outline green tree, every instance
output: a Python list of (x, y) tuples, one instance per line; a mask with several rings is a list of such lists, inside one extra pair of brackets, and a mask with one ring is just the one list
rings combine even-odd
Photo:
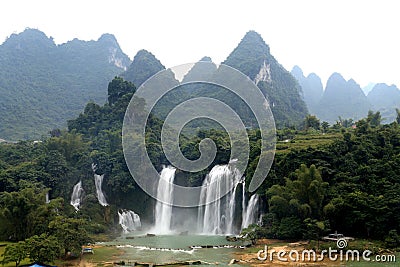
[(122, 78), (120, 77), (116, 77), (109, 83), (108, 88), (108, 101), (109, 105), (113, 105), (114, 104), (124, 95), (128, 93), (133, 93), (137, 90), (134, 84), (128, 81), (126, 81)]
[(80, 253), (82, 246), (83, 245), (91, 241), (86, 230), (87, 224), (85, 220), (81, 219), (70, 218), (62, 216), (57, 216), (54, 220), (50, 222), (49, 227), (52, 234), (57, 238), (64, 253), (65, 258), (68, 252)]
[(399, 125), (400, 123), (400, 109), (396, 108), (396, 121)]
[(319, 130), (320, 128), (320, 120), (314, 115), (309, 115), (311, 114), (307, 115), (304, 121), (304, 126), (306, 131), (307, 130), (311, 128), (316, 129), (314, 130)]
[(5, 249), (3, 255), (2, 253), (3, 258), (2, 263), (3, 265), (8, 263), (11, 262), (15, 262), (15, 266), (18, 267), (22, 260), (24, 260), (27, 256), (27, 246), (25, 242), (23, 241), (19, 241), (18, 243), (8, 244)]
[(48, 204), (45, 203), (46, 190), (38, 188), (25, 188), (18, 192), (10, 192), (12, 193), (4, 192), (0, 193), (0, 218), (3, 223), (4, 231), (5, 231), (4, 235), (15, 241), (21, 241), (31, 236), (32, 235), (42, 233), (47, 230), (48, 223), (55, 214), (55, 210), (61, 206), (61, 199), (55, 200)]
[[(269, 212), (275, 215), (279, 222), (275, 230), (279, 238), (301, 238), (306, 228), (313, 222), (313, 227), (322, 226), (318, 221), (322, 218), (322, 213), (323, 201), (327, 194), (327, 189), (328, 183), (323, 181), (319, 171), (314, 164), (308, 168), (303, 164), (291, 175), (296, 178), (292, 180), (287, 178), (284, 185), (274, 185), (266, 191), (269, 205)], [(289, 228), (292, 224), (293, 229)]]
[(391, 230), (388, 235), (385, 239), (385, 245), (387, 248), (391, 248), (391, 249), (395, 248), (399, 248), (400, 246), (400, 236), (397, 232), (396, 230)]
[(321, 126), (323, 130), (323, 131), (325, 134), (330, 126), (328, 122), (324, 121), (321, 123)]
[(380, 112), (378, 111), (374, 113), (374, 112), (370, 110), (366, 119), (370, 126), (374, 128), (379, 126), (381, 124), (382, 118)]
[(304, 222), (306, 226), (306, 232), (305, 230), (304, 238), (308, 239), (309, 241), (313, 240), (317, 240), (317, 250), (319, 250), (319, 242), (323, 234), (330, 230), (328, 228), (329, 222), (327, 221), (319, 221), (315, 219), (307, 218)]
[(54, 236), (44, 233), (40, 235), (35, 235), (25, 240), (28, 255), (31, 260), (36, 262), (47, 263), (53, 263), (60, 256), (61, 246), (59, 240)]

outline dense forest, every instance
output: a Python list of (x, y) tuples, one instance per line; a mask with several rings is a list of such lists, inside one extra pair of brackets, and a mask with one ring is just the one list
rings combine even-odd
[(0, 45), (0, 139), (14, 141), (31, 139), (40, 140), (43, 134), (47, 136), (49, 129), (66, 126), (66, 121), (77, 116), (89, 100), (98, 103), (104, 103), (107, 96), (106, 87), (110, 80), (116, 75), (124, 71), (130, 63), (129, 57), (123, 53), (114, 36), (110, 34), (103, 34), (97, 41), (84, 41), (75, 39), (63, 44), (56, 45), (52, 37), (48, 37), (41, 31), (34, 29), (27, 29), (19, 34), (13, 34)]
[[(68, 130), (55, 129), (50, 132), (51, 137), (40, 142), (0, 143), (0, 239), (18, 242), (7, 246), (4, 262), (16, 262), (27, 255), (34, 260), (50, 262), (70, 251), (79, 252), (82, 244), (107, 236), (118, 234), (121, 230), (117, 223), (117, 209), (134, 208), (146, 224), (152, 222), (154, 201), (140, 189), (130, 175), (123, 156), (121, 141), (121, 129), (126, 108), (136, 89), (135, 85), (117, 76), (108, 84), (108, 101), (103, 106), (90, 102), (76, 119), (68, 121)], [(398, 110), (397, 121), (382, 126), (380, 113), (369, 112), (365, 118), (356, 122), (339, 120), (333, 126), (310, 115), (306, 116), (301, 126), (281, 129), (277, 132), (278, 142), (273, 166), (267, 178), (257, 192), (264, 199), (262, 225), (252, 225), (246, 230), (259, 237), (290, 239), (318, 239), (328, 231), (337, 231), (357, 237), (383, 240), (388, 247), (400, 247), (400, 114)], [(217, 146), (218, 152), (213, 164), (221, 164), (229, 162), (230, 148), (229, 136), (223, 130), (207, 129), (191, 135), (181, 136), (181, 151), (187, 158), (194, 159), (199, 156), (198, 143), (206, 137), (213, 139)], [(151, 114), (148, 121), (146, 135), (146, 146), (154, 166), (160, 169), (163, 164), (168, 165), (160, 143), (162, 120)], [(250, 178), (256, 166), (260, 149), (260, 131), (256, 128), (248, 130), (250, 145), (249, 164), (244, 175)], [(97, 166), (95, 173), (105, 175), (103, 187), (110, 206), (102, 207), (96, 198), (92, 166), (93, 162)], [(77, 213), (69, 203), (73, 186), (81, 180), (85, 194), (81, 209)], [(181, 173), (177, 179), (177, 183), (188, 186), (200, 186), (207, 170), (196, 174)], [(138, 100), (137, 113), (146, 105)], [(23, 251), (23, 255), (14, 252)]]

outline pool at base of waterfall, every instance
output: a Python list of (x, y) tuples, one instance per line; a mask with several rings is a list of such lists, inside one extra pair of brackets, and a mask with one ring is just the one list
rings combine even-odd
[[(113, 245), (125, 252), (118, 259), (124, 261), (127, 265), (135, 263), (169, 264), (182, 262), (194, 262), (199, 261), (203, 264), (196, 266), (212, 266), (217, 264), (220, 266), (227, 266), (234, 257), (233, 253), (242, 251), (242, 248), (249, 244), (249, 242), (240, 240), (235, 242), (227, 241), (225, 236), (211, 235), (155, 235), (155, 236), (137, 232), (133, 234), (124, 235), (111, 242), (104, 243), (103, 245)], [(242, 264), (239, 266), (246, 266)]]

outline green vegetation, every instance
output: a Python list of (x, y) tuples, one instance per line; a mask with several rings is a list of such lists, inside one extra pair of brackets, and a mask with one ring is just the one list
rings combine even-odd
[[(256, 82), (259, 88), (268, 99), (278, 128), (283, 128), (286, 126), (298, 126), (301, 122), (308, 112), (306, 105), (300, 95), (301, 91), (301, 87), (292, 75), (280, 65), (274, 57), (270, 53), (269, 47), (258, 33), (250, 30), (244, 37), (239, 44), (223, 63), (239, 70)], [(258, 82), (257, 77), (262, 67), (266, 67), (264, 70), (265, 74)]]
[[(310, 228), (319, 236), (330, 231), (337, 231), (352, 236), (383, 240), (387, 238), (386, 247), (396, 247), (400, 222), (399, 211), (400, 198), (398, 194), (400, 186), (399, 166), (400, 138), (400, 128), (398, 124), (380, 125), (380, 113), (369, 112), (368, 117), (357, 122), (355, 129), (332, 126), (329, 133), (321, 136), (327, 136), (326, 142), (318, 145), (314, 144), (296, 148), (296, 142), (287, 142), (285, 149), (278, 150), (283, 144), (279, 143), (275, 162), (269, 176), (270, 186), (265, 187), (265, 191), (259, 190), (259, 193), (264, 195), (268, 203), (267, 213), (263, 217), (263, 226), (255, 228), (254, 235), (261, 237), (294, 239), (299, 238), (315, 239), (310, 237)], [(310, 136), (310, 141), (318, 134), (314, 131)], [(281, 135), (288, 136), (290, 132)], [(299, 137), (295, 136), (293, 140)]]
[(51, 38), (47, 37), (44, 33), (34, 29), (27, 29), (19, 34), (12, 34), (0, 47), (0, 107), (1, 112), (0, 123), (0, 138), (8, 140), (20, 140), (33, 139), (40, 140), (43, 135), (47, 135), (49, 130), (60, 127), (65, 127), (66, 120), (73, 118), (79, 114), (88, 101), (94, 101), (98, 103), (104, 103), (107, 93), (104, 89), (112, 78), (123, 71), (130, 64), (130, 60), (121, 50), (114, 36), (107, 34), (102, 35), (97, 41), (81, 41), (77, 39), (57, 46)]
[(124, 79), (133, 83), (138, 87), (149, 78), (153, 75), (160, 71), (165, 69), (161, 62), (151, 53), (146, 50), (142, 49), (143, 50), (138, 51), (134, 58), (132, 63), (129, 67), (121, 76)]
[[(51, 137), (41, 142), (21, 142), (13, 144), (0, 143), (0, 239), (18, 242), (7, 245), (4, 252), (4, 261), (17, 264), (26, 256), (31, 259), (52, 262), (58, 258), (65, 258), (68, 253), (79, 253), (81, 246), (99, 234), (103, 237), (121, 231), (117, 226), (117, 208), (133, 209), (145, 220), (152, 220), (154, 201), (139, 188), (131, 177), (122, 153), (121, 136), (122, 123), (126, 108), (136, 88), (132, 83), (117, 77), (108, 85), (108, 102), (102, 106), (89, 101), (82, 113), (76, 119), (68, 121), (68, 131), (52, 130)], [(378, 239), (388, 248), (394, 249), (399, 247), (400, 205), (400, 125), (396, 122), (382, 126), (380, 113), (370, 112), (366, 118), (356, 122), (356, 128), (349, 122), (340, 121), (330, 127), (313, 116), (304, 117), (302, 129), (288, 128), (278, 130), (277, 152), (269, 175), (257, 192), (265, 202), (262, 226), (252, 225), (246, 231), (252, 239), (263, 237), (293, 239), (301, 238), (318, 239), (328, 231), (335, 231), (361, 238)], [(180, 142), (182, 153), (193, 160), (199, 156), (198, 143), (207, 136), (214, 140), (219, 150), (213, 164), (228, 163), (231, 145), (228, 136), (224, 131), (216, 129), (204, 129), (193, 135), (181, 135)], [(151, 114), (148, 120), (146, 135), (146, 145), (153, 164), (159, 168), (168, 161), (162, 151), (160, 137), (162, 121)], [(245, 176), (250, 179), (257, 163), (260, 149), (260, 130), (249, 129), (250, 154)], [(93, 178), (92, 163), (97, 165), (96, 174), (104, 174), (103, 188), (110, 206), (105, 208), (98, 204)], [(72, 187), (81, 180), (85, 193), (82, 206), (78, 214), (69, 204)], [(175, 180), (181, 185), (190, 186), (201, 185), (206, 170), (195, 175), (179, 171)], [(135, 116), (142, 116), (145, 103), (140, 99), (135, 98)], [(47, 192), (52, 200), (46, 203)]]

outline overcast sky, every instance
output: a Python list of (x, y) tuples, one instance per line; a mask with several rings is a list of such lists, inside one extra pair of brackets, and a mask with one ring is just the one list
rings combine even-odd
[(383, 82), (400, 86), (400, 72), (399, 68), (400, 56), (400, 2), (396, 0), (346, 0), (293, 0), (257, 1), (253, 0), (239, 1), (198, 0), (131, 1), (48, 0), (1, 0), (0, 5), (0, 39), (2, 43), (9, 35), (23, 31), (27, 27), (36, 28), (53, 37), (57, 44), (76, 38), (84, 40), (96, 40), (104, 33), (111, 33), (115, 35), (123, 51), (131, 58), (141, 49), (146, 49), (153, 53), (166, 67), (197, 61), (204, 56), (210, 56), (217, 64), (225, 59), (238, 43), (247, 31), (254, 30), (261, 34), (266, 43), (270, 46), (271, 52), (282, 65), (290, 71), (294, 65), (299, 65), (306, 75), (315, 71), (325, 82), (332, 72), (339, 72), (347, 79), (354, 78), (362, 87), (371, 82)]

